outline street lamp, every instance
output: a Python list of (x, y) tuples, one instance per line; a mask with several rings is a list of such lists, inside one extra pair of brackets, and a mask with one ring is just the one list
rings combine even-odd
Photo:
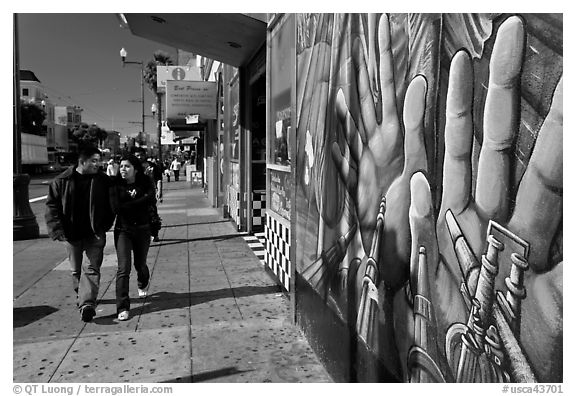
[(141, 61), (126, 61), (127, 51), (121, 47), (120, 54), (122, 61), (122, 67), (125, 67), (126, 64), (133, 64), (140, 65), (141, 69), (141, 96), (142, 118), (141, 122), (142, 128), (142, 133), (145, 134), (145, 123), (144, 100), (144, 63)]

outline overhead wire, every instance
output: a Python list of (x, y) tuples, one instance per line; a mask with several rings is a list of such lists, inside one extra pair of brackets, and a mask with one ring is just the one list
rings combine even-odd
[[(42, 83), (42, 87), (57, 99), (63, 101), (66, 105), (75, 106), (80, 106), (86, 111), (92, 114), (97, 119), (103, 121), (110, 121), (111, 118), (103, 115), (93, 109), (89, 106), (85, 106), (85, 104), (80, 100), (75, 99), (72, 95), (68, 95), (57, 90)], [(114, 124), (133, 124), (135, 121), (127, 120), (120, 120), (114, 119)], [(91, 93), (74, 94), (75, 96), (82, 95), (88, 95), (96, 93), (98, 91), (94, 91)], [(129, 127), (120, 127), (119, 130), (125, 131)], [(102, 92), (108, 92), (106, 91), (99, 91)], [(112, 89), (116, 91), (116, 88)]]

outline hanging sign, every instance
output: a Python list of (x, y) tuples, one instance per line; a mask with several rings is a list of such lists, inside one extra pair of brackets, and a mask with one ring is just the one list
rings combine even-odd
[(161, 144), (164, 145), (174, 145), (178, 143), (174, 141), (175, 137), (175, 136), (174, 132), (170, 130), (165, 121), (162, 122), (161, 133)]
[(191, 116), (198, 116), (202, 119), (217, 119), (216, 111), (217, 107), (217, 89), (216, 82), (194, 81), (181, 81), (167, 80), (166, 107), (166, 117), (169, 119), (190, 119)]
[(167, 80), (183, 81), (202, 81), (200, 74), (199, 68), (195, 66), (156, 66), (157, 82), (157, 92), (166, 92)]

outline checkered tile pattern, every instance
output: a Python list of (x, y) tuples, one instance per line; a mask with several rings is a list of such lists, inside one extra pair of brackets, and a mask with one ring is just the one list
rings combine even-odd
[(231, 186), (228, 186), (228, 194), (229, 214), (232, 219), (236, 224), (238, 230), (241, 230), (240, 211), (240, 193), (236, 189)]
[(243, 238), (247, 243), (250, 248), (264, 266), (266, 264), (265, 259), (265, 251), (266, 253), (265, 245), (266, 241), (264, 232), (259, 233), (255, 233), (252, 235), (243, 236)]
[(290, 229), (286, 227), (275, 219), (266, 213), (265, 235), (266, 241), (266, 247), (265, 260), (266, 264), (274, 273), (278, 278), (280, 282), (288, 292), (290, 289), (290, 283), (291, 265), (289, 257), (290, 253), (290, 241), (291, 236)]
[(265, 217), (266, 199), (266, 195), (264, 191), (264, 193), (254, 192), (252, 195), (253, 211), (252, 216), (253, 225), (253, 229), (259, 231), (264, 229)]

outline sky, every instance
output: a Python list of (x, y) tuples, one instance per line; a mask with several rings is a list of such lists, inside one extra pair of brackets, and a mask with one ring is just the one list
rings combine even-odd
[[(146, 63), (153, 58), (153, 53), (158, 50), (168, 53), (176, 64), (177, 58), (175, 48), (135, 36), (126, 28), (121, 27), (116, 14), (94, 13), (73, 14), (67, 13), (47, 13), (41, 14), (19, 13), (18, 20), (20, 69), (32, 71), (41, 82), (51, 102), (56, 105), (77, 105), (84, 109), (82, 113), (82, 121), (90, 124), (94, 123), (107, 130), (117, 130), (124, 136), (141, 131), (142, 109), (140, 101), (141, 95), (141, 70), (139, 65), (126, 65), (123, 69), (119, 52), (123, 46), (128, 54), (126, 60)], [(145, 115), (152, 115), (150, 108), (155, 101), (153, 92), (145, 85)], [(152, 117), (145, 117), (145, 132), (155, 136), (156, 122)]]

